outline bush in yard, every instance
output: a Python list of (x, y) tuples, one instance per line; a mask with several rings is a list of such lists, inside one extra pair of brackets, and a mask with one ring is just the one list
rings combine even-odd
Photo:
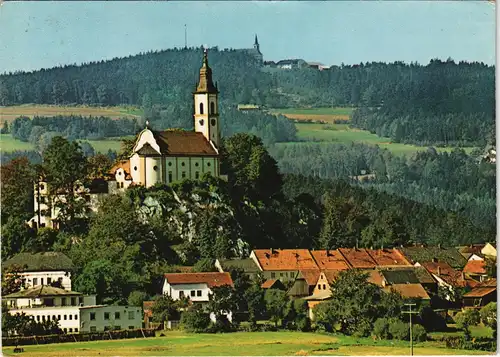
[(422, 325), (416, 324), (412, 326), (412, 336), (413, 340), (419, 342), (423, 342), (427, 340), (427, 334), (426, 330)]
[(455, 317), (455, 321), (458, 328), (463, 330), (465, 339), (468, 341), (471, 337), (470, 330), (470, 326), (477, 326), (480, 321), (480, 312), (475, 309), (468, 309), (458, 313)]
[(395, 339), (402, 340), (409, 340), (409, 325), (406, 323), (398, 319), (394, 318), (389, 320), (389, 332), (391, 336)]
[(420, 321), (423, 327), (428, 331), (444, 331), (447, 329), (446, 320), (442, 316), (435, 312), (431, 307), (425, 306), (420, 310), (419, 315)]
[(493, 302), (492, 302), (481, 308), (480, 312), (481, 322), (482, 322), (484, 326), (490, 327), (493, 331), (493, 339), (496, 340), (497, 338), (497, 303)]
[(233, 332), (237, 330), (237, 326), (233, 324), (229, 321), (225, 315), (222, 315), (218, 316), (215, 322), (211, 322), (207, 330), (212, 333), (214, 333)]
[(380, 318), (375, 321), (373, 328), (373, 336), (374, 336), (380, 339), (389, 339), (392, 337), (391, 336), (389, 332), (389, 320), (386, 318)]
[(190, 332), (194, 332), (198, 333), (207, 331), (211, 321), (208, 313), (205, 313), (200, 306), (194, 305), (193, 307), (186, 311), (182, 313), (181, 318), (181, 325), (186, 331)]

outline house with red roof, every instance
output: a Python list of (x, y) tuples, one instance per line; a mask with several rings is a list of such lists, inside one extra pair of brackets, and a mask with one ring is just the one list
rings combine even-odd
[(355, 269), (373, 269), (377, 266), (377, 262), (373, 259), (366, 249), (362, 248), (361, 249), (355, 248), (339, 248), (338, 250), (342, 256), (351, 267)]
[(470, 278), (479, 282), (486, 280), (488, 276), (486, 268), (486, 262), (483, 260), (469, 260), (463, 269), (463, 274), (464, 272), (465, 276)]
[(323, 271), (326, 270), (330, 270), (339, 271), (349, 269), (350, 267), (346, 260), (338, 250), (312, 250), (311, 253), (319, 269)]
[(366, 251), (375, 262), (378, 267), (391, 267), (412, 266), (412, 265), (399, 250), (395, 249), (366, 249)]
[(469, 292), (463, 295), (463, 306), (466, 308), (480, 308), (486, 305), (491, 302), (497, 302), (497, 284), (496, 279), (490, 279), (483, 282), (478, 285)]
[(255, 262), (265, 279), (278, 279), (283, 282), (297, 279), (299, 271), (306, 271), (310, 270), (319, 271), (319, 268), (309, 250), (305, 249), (274, 249), (256, 249), (251, 252), (250, 257)]

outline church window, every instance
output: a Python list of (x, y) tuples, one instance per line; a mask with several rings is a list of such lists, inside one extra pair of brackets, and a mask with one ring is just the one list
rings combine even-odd
[(199, 179), (199, 173), (197, 170), (195, 173), (195, 179)]
[(157, 171), (158, 170), (158, 166), (155, 165), (153, 168), (154, 171)]
[(169, 171), (168, 176), (169, 183), (170, 181), (171, 183), (173, 178), (172, 171)]
[(197, 168), (199, 165), (199, 163), (196, 162), (195, 165)]
[(199, 107), (200, 109), (200, 114), (204, 114), (204, 108), (203, 103), (200, 103)]
[(121, 176), (122, 174), (121, 170), (120, 172), (119, 170), (118, 175)]
[(213, 114), (215, 113), (215, 104), (216, 103), (212, 102), (210, 104), (210, 113)]
[(134, 166), (134, 171), (137, 171), (137, 166)]
[(183, 162), (182, 161), (181, 166), (185, 166), (185, 163)]
[(199, 122), (202, 127), (204, 123), (204, 120), (202, 119), (200, 119)]
[(214, 126), (216, 125), (216, 120), (215, 119), (211, 119), (211, 125)]
[(40, 190), (44, 190), (44, 188), (45, 188), (43, 184), (40, 184)]
[(186, 173), (187, 172), (183, 171), (181, 176), (183, 177), (181, 178), (185, 178), (186, 177)]
[(169, 161), (168, 166), (172, 166), (172, 162), (170, 162)]
[(208, 161), (207, 166), (210, 167), (211, 165), (210, 161), (209, 163)]

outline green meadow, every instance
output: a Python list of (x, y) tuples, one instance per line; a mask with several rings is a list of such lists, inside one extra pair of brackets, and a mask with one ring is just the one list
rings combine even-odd
[[(32, 357), (51, 356), (57, 357), (86, 356), (262, 356), (354, 355), (405, 355), (410, 353), (408, 341), (397, 341), (375, 340), (371, 338), (356, 338), (348, 336), (286, 331), (280, 332), (244, 332), (213, 334), (192, 334), (179, 331), (165, 331), (165, 336), (152, 338), (117, 340), (25, 346), (22, 356)], [(429, 342), (415, 343), (414, 355), (472, 355), (489, 354), (482, 351), (456, 350), (443, 348), (443, 342)], [(7, 347), (2, 349), (4, 356), (14, 356), (13, 347)]]

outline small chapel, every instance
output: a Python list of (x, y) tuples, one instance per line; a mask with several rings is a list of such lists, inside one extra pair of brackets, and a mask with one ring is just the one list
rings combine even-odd
[(220, 131), (218, 97), (219, 92), (212, 79), (212, 71), (209, 66), (207, 50), (205, 50), (199, 76), (199, 81), (193, 94), (194, 98), (194, 131), (186, 131), (173, 129), (162, 131), (154, 131), (146, 123), (146, 128), (139, 133), (129, 159), (121, 162), (112, 168), (111, 173), (115, 178), (118, 190), (125, 189), (132, 184), (150, 187), (158, 183), (168, 184), (185, 179), (199, 179), (204, 173), (209, 173), (213, 176), (220, 177), (219, 151), (220, 147)]

